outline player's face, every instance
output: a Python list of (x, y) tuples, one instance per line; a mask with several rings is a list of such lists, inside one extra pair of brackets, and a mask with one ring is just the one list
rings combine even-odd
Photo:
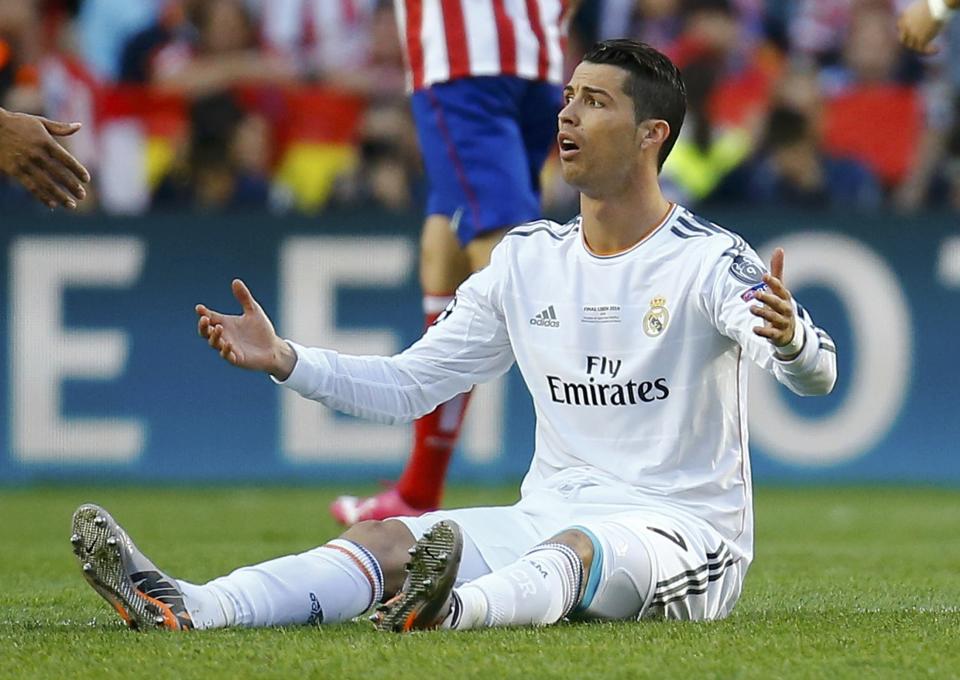
[(577, 66), (568, 85), (564, 89), (564, 106), (559, 115), (559, 131), (558, 138), (562, 174), (567, 182), (589, 196), (599, 198), (617, 193), (628, 186), (639, 163), (637, 139), (638, 130), (632, 98), (623, 91), (628, 72), (616, 66), (583, 62)]

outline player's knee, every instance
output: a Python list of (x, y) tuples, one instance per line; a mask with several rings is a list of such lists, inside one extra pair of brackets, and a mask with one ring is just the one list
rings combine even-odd
[(592, 527), (585, 527), (575, 531), (588, 540), (592, 548), (592, 561), (589, 567), (585, 566), (582, 593), (575, 615), (584, 618), (610, 620), (633, 619), (640, 615), (653, 585), (653, 558), (645, 545), (628, 529), (614, 522), (604, 522)]
[(408, 551), (415, 543), (415, 539), (405, 524), (396, 520), (381, 521), (371, 520), (357, 523), (342, 534), (341, 538), (357, 543), (371, 553), (377, 561), (383, 574), (385, 596), (390, 596), (402, 586), (404, 572), (403, 568), (409, 557)]
[(449, 221), (441, 216), (434, 215), (428, 218), (421, 235), (420, 248), (420, 272), (421, 284), (424, 292), (431, 294), (448, 294), (456, 289), (469, 275), (471, 271), (467, 255), (462, 249), (456, 236), (449, 227)]
[(590, 570), (594, 557), (594, 545), (591, 537), (578, 528), (567, 529), (551, 538), (545, 543), (557, 543), (565, 545), (573, 550), (578, 556), (583, 566), (584, 575)]

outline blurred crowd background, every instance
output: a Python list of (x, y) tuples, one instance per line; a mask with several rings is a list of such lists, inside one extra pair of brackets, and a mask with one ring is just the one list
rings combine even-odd
[[(0, 106), (85, 124), (66, 144), (93, 173), (92, 195), (80, 210), (133, 215), (153, 210), (316, 212), (359, 205), (401, 212), (418, 210), (425, 194), (416, 135), (410, 118), (402, 55), (392, 0), (0, 0)], [(922, 59), (898, 47), (895, 26), (899, 4), (893, 0), (584, 0), (570, 28), (568, 72), (594, 40), (620, 36), (638, 37), (667, 53), (683, 69), (690, 107), (682, 135), (663, 172), (670, 196), (692, 207), (704, 204), (912, 211), (929, 208), (960, 210), (960, 21), (948, 28), (937, 56)], [(577, 196), (560, 180), (553, 160), (544, 171), (545, 209), (554, 214), (575, 211)], [(0, 210), (40, 210), (21, 189), (0, 179)]]

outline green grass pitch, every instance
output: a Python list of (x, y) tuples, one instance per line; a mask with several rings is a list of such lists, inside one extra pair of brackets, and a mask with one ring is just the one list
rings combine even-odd
[[(89, 500), (106, 506), (159, 565), (175, 576), (200, 582), (241, 565), (316, 546), (337, 532), (325, 511), (334, 489), (283, 488), (147, 489), (135, 488), (48, 488), (0, 492), (0, 678), (405, 678), (449, 680), (465, 678), (863, 678), (960, 677), (960, 490), (899, 488), (759, 489), (756, 494), (757, 554), (737, 609), (728, 620), (706, 624), (670, 623), (565, 624), (551, 628), (397, 635), (377, 634), (366, 621), (331, 627), (214, 631), (185, 634), (129, 632), (82, 579), (68, 544), (69, 520), (75, 505)], [(512, 490), (459, 489), (447, 494), (450, 506), (510, 502)]]

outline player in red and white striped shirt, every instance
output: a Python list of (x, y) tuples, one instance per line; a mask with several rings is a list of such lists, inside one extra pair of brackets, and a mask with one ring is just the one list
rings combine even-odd
[[(560, 109), (567, 22), (579, 0), (394, 0), (399, 30), (404, 46), (413, 109), (430, 189), (421, 242), (420, 275), (427, 326), (433, 323), (452, 300), (453, 293), (470, 274), (488, 265), (491, 252), (508, 228), (540, 217), (539, 173), (557, 135), (557, 115)], [(342, 495), (331, 506), (332, 515), (343, 524), (402, 515), (418, 515), (439, 506), (447, 466), (458, 437), (470, 393), (457, 396), (415, 422), (413, 450), (409, 463), (395, 486), (368, 499)]]
[(405, 44), (412, 90), (418, 90), (431, 85), (470, 76), (518, 76), (525, 79), (560, 83), (563, 77), (563, 56), (566, 32), (564, 22), (570, 3), (562, 0), (395, 0), (398, 23)]

